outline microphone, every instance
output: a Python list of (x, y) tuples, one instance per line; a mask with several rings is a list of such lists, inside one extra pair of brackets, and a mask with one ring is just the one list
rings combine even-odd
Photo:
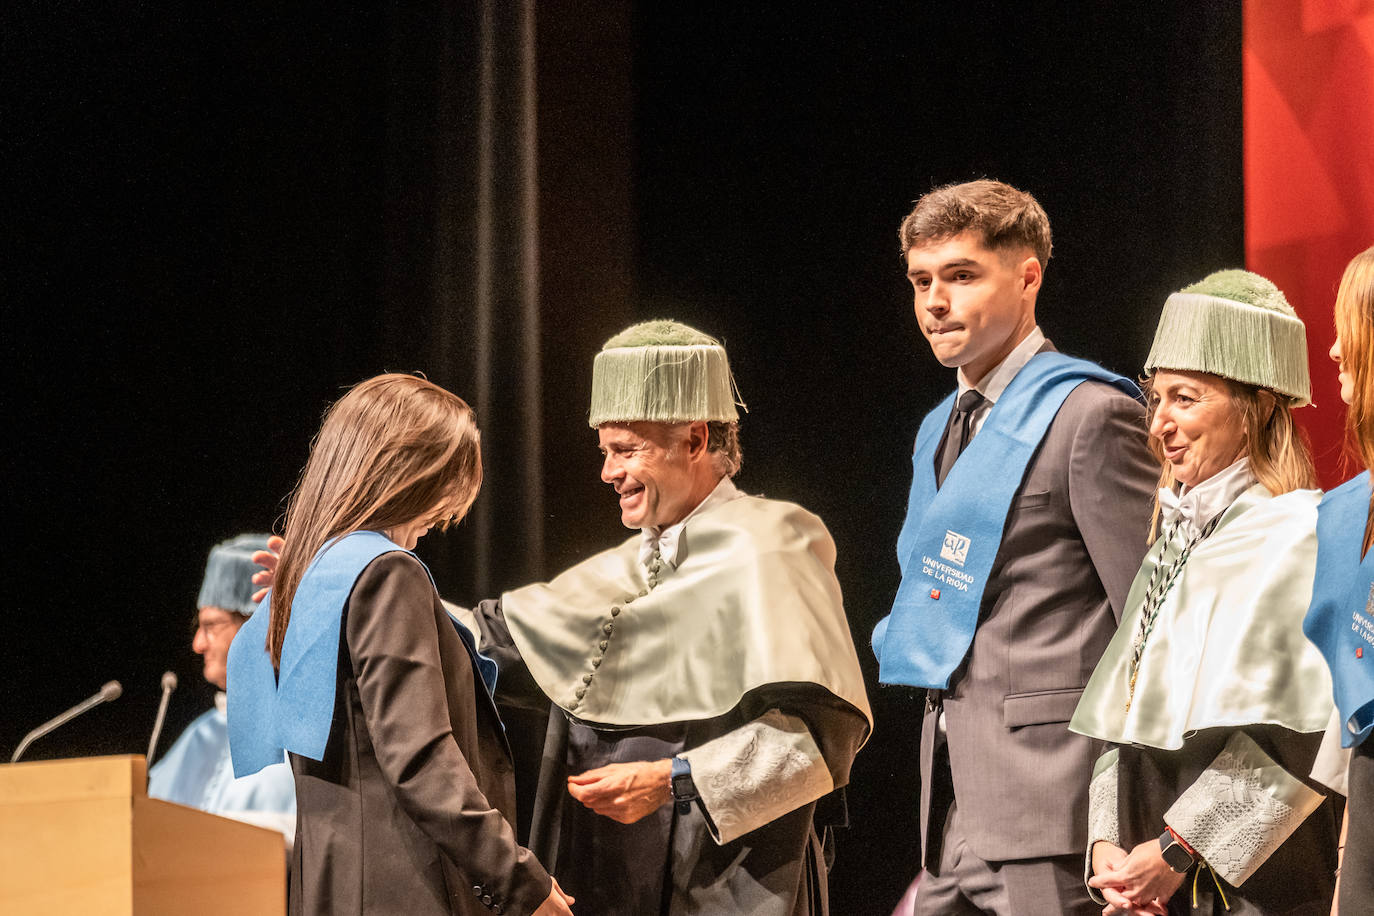
[(122, 693), (122, 687), (119, 682), (113, 680), (103, 685), (97, 693), (26, 734), (11, 758), (11, 763), (17, 762), (24, 751), (36, 740), (102, 703), (112, 701), (120, 697)]
[(154, 753), (164, 721), (171, 693), (178, 687), (178, 680), (176, 674), (169, 670), (162, 675), (161, 682), (162, 693), (156, 717), (145, 760), (145, 766), (151, 767)]

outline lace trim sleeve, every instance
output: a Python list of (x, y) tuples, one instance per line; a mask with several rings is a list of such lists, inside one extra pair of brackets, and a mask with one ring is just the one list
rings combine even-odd
[(723, 845), (834, 790), (834, 782), (820, 751), (804, 721), (773, 708), (759, 718), (681, 755), (691, 763), (693, 780), (707, 813), (713, 839)]
[[(1120, 847), (1118, 799), (1119, 751), (1112, 749), (1097, 759), (1089, 789), (1088, 843), (1086, 853), (1084, 878), (1085, 882), (1093, 875), (1092, 852), (1094, 844), (1099, 841), (1104, 841)], [(1106, 904), (1098, 889), (1088, 887), (1089, 896), (1098, 903)]]
[(1211, 764), (1165, 813), (1165, 820), (1226, 882), (1240, 887), (1321, 803), (1323, 797), (1278, 765), (1246, 733), (1236, 732)]

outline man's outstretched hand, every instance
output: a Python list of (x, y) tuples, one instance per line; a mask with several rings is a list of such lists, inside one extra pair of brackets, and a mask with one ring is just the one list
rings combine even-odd
[(573, 798), (596, 813), (626, 824), (634, 823), (672, 801), (670, 785), (672, 760), (665, 758), (657, 761), (640, 761), (611, 764), (568, 777), (568, 789)]
[(252, 562), (265, 568), (254, 574), (251, 580), (253, 585), (258, 586), (258, 590), (252, 596), (253, 602), (260, 602), (273, 584), (281, 550), (284, 545), (284, 538), (274, 535), (267, 540), (267, 549), (254, 552), (250, 558)]

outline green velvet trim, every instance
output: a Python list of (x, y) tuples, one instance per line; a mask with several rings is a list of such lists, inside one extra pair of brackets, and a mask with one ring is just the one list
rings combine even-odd
[[(1281, 308), (1250, 304), (1233, 299), (1186, 290), (1167, 298), (1144, 370), (1166, 369), (1205, 372), (1272, 390), (1289, 397), (1293, 406), (1310, 404), (1310, 381), (1304, 324), (1284, 301)], [(1245, 274), (1242, 270), (1222, 273)]]
[(1255, 273), (1238, 269), (1217, 271), (1196, 283), (1184, 288), (1179, 292), (1201, 294), (1243, 303), (1279, 312), (1296, 317), (1296, 313), (1283, 294), (1271, 281)]
[(689, 346), (696, 345), (721, 346), (717, 340), (691, 327), (676, 321), (659, 319), (635, 324), (612, 337), (604, 344), (603, 349), (630, 347), (661, 346)]

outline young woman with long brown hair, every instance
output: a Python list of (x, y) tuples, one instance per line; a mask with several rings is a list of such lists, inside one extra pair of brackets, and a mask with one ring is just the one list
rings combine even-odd
[(428, 529), (445, 527), (465, 516), (482, 482), (479, 436), (472, 411), (460, 398), (421, 378), (390, 373), (359, 383), (329, 410), (287, 509), (285, 539), (267, 612), (255, 615), (234, 643), (229, 662), (229, 729), (236, 774), (248, 773), (288, 752), (297, 788), (298, 824), (292, 867), (290, 910), (293, 914), (403, 912), (408, 915), (482, 913), (570, 915), (569, 899), (529, 851), (517, 844), (512, 828), (514, 791), (509, 749), (489, 690), (495, 671), (442, 606), (426, 567), (410, 552)]
[[(1336, 340), (1329, 353), (1339, 367), (1340, 395), (1346, 406), (1347, 440), (1360, 471), (1347, 482), (1327, 493), (1318, 508), (1317, 574), (1304, 630), (1325, 656), (1331, 669), (1336, 712), (1314, 774), (1348, 796), (1342, 846), (1338, 898), (1345, 913), (1359, 912), (1374, 895), (1374, 821), (1368, 814), (1374, 799), (1374, 669), (1374, 557), (1370, 552), (1374, 523), (1374, 491), (1371, 487), (1371, 471), (1374, 467), (1374, 250), (1373, 246), (1354, 257), (1344, 272), (1335, 303)], [(1348, 750), (1329, 757), (1327, 751), (1339, 745)]]

